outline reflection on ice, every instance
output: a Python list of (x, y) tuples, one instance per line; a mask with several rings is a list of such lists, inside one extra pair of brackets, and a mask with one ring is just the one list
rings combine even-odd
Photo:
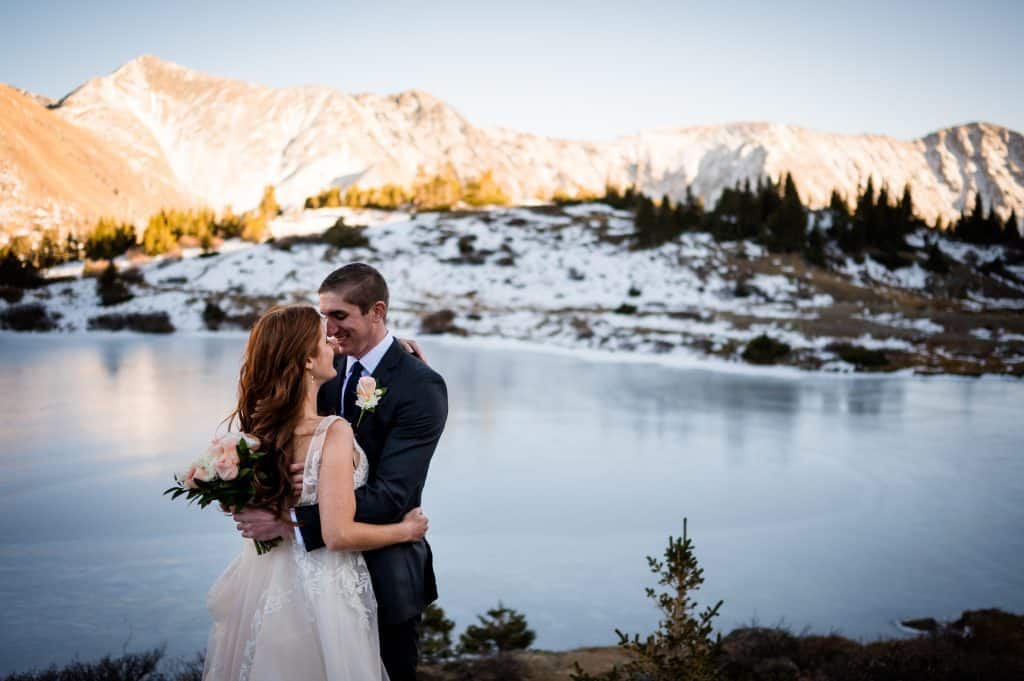
[[(1013, 568), (1024, 553), (1024, 461), (1016, 454), (1024, 435), (1024, 385), (1018, 381), (818, 376), (781, 371), (756, 374), (659, 365), (651, 361), (595, 362), (575, 353), (427, 342), (424, 349), (449, 382), (450, 418), (425, 492), (443, 607), (462, 627), (499, 598), (526, 613), (544, 649), (614, 642), (613, 627), (644, 632), (655, 623), (641, 593), (650, 578), (643, 556), (658, 552), (686, 515), (707, 580), (707, 599), (725, 598), (719, 625), (727, 630), (756, 618), (867, 638), (895, 634), (892, 623), (910, 615), (945, 617), (976, 607), (1024, 608), (1024, 577)], [(0, 334), (0, 573), (0, 645), (6, 652), (0, 673), (119, 651), (131, 632), (131, 648), (168, 643), (170, 654), (190, 654), (204, 646), (208, 622), (202, 595), (240, 546), (230, 521), (216, 513), (195, 511), (161, 497), (173, 470), (203, 447), (231, 408), (244, 336), (21, 336)]]

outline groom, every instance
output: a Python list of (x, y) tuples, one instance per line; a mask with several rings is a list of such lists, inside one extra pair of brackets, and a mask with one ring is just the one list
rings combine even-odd
[[(327, 318), (327, 333), (337, 340), (335, 363), (338, 375), (323, 385), (317, 397), (320, 415), (340, 414), (353, 425), (355, 436), (368, 457), (369, 469), (367, 484), (356, 490), (356, 522), (383, 524), (399, 522), (407, 511), (419, 506), (429, 464), (447, 419), (447, 389), (442, 377), (404, 349), (385, 326), (389, 297), (386, 281), (377, 270), (366, 264), (352, 263), (330, 273), (319, 288), (320, 311)], [(415, 681), (418, 656), (419, 626), (424, 610), (437, 596), (431, 549), (425, 539), (364, 553), (377, 601), (382, 660), (391, 681)], [(244, 536), (267, 541), (292, 531), (291, 526), (261, 509), (250, 509), (234, 515)], [(299, 522), (296, 535), (308, 552), (324, 549), (318, 505), (294, 508), (294, 519)], [(356, 385), (361, 376), (374, 376), (377, 386), (387, 390), (375, 409), (361, 414), (356, 404)]]

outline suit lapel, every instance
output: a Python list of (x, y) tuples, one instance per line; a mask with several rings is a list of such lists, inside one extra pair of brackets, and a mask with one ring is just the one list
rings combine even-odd
[(405, 351), (395, 339), (375, 370), (371, 375), (375, 378), (378, 387), (388, 388), (391, 377), (403, 358)]
[[(371, 375), (375, 379), (378, 388), (387, 388), (390, 392), (391, 379), (403, 359), (405, 351), (397, 341), (393, 342)], [(379, 425), (377, 413), (388, 399), (388, 395), (386, 393), (381, 399), (382, 404), (373, 411), (363, 413), (359, 426), (355, 429), (357, 437), (361, 435), (366, 439), (372, 437), (369, 431)]]

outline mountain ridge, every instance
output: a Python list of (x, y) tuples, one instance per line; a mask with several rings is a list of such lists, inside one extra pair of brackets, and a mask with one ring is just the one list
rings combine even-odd
[(748, 179), (792, 173), (804, 200), (813, 207), (825, 206), (834, 188), (851, 200), (869, 179), (898, 193), (909, 183), (918, 213), (927, 220), (953, 220), (980, 193), (984, 203), (1005, 218), (1013, 210), (1024, 216), (1024, 137), (1018, 132), (982, 120), (944, 128), (907, 142), (879, 134), (830, 133), (791, 124), (750, 121), (698, 126), (666, 126), (595, 143), (535, 135), (505, 127), (478, 127), (442, 99), (418, 88), (388, 95), (370, 93), (348, 94), (320, 84), (278, 88), (202, 73), (148, 54), (127, 62), (108, 75), (91, 79), (52, 105), (51, 112), (102, 141), (148, 182), (172, 188), (177, 201), (245, 210), (257, 204), (265, 185), (274, 185), (282, 205), (299, 206), (304, 198), (332, 185), (412, 184), (420, 167), (432, 172), (450, 163), (461, 177), (471, 177), (489, 169), (515, 201), (542, 198), (556, 192), (600, 192), (607, 183), (623, 186), (635, 183), (644, 193), (681, 199), (689, 185), (710, 206), (725, 188)]

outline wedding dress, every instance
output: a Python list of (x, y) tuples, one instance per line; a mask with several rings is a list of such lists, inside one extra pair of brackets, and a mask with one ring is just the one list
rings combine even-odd
[[(246, 540), (244, 550), (231, 563), (208, 592), (207, 603), (213, 622), (205, 658), (204, 681), (386, 681), (387, 677), (380, 659), (375, 598), (364, 558), (360, 552), (321, 549), (309, 552), (291, 536), (263, 556), (257, 555), (253, 541)], [(317, 502), (319, 469), (328, 427), (338, 416), (327, 416), (318, 424), (306, 455), (300, 506)], [(356, 443), (359, 460), (354, 472), (354, 487), (365, 485), (369, 465), (365, 454)]]

